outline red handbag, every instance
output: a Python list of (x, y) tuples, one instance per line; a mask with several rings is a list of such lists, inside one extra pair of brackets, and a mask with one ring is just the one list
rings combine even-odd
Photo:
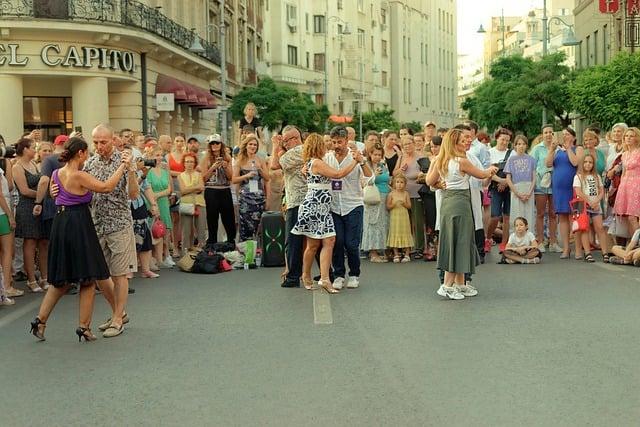
[(581, 232), (589, 230), (589, 222), (590, 224), (589, 216), (587, 212), (587, 203), (579, 198), (574, 196), (574, 198), (569, 202), (571, 210), (572, 216), (572, 231), (575, 232), (579, 231)]

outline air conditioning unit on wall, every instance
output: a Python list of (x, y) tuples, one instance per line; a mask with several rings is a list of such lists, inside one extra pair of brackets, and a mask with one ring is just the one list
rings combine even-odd
[(289, 19), (287, 23), (288, 26), (291, 32), (293, 33), (297, 32), (297, 23), (296, 19)]

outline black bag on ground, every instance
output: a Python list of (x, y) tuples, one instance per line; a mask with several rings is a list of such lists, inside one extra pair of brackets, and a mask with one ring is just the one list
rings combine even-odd
[(285, 243), (285, 220), (282, 212), (272, 211), (263, 212), (261, 219), (259, 237), (259, 246), (262, 247), (262, 258), (261, 265), (268, 267), (281, 266), (285, 266), (285, 253), (284, 249)]
[(202, 250), (195, 258), (191, 271), (192, 273), (203, 274), (214, 274), (220, 272), (220, 263), (224, 258), (223, 256), (212, 251), (208, 250)]
[(232, 251), (236, 250), (236, 246), (234, 242), (216, 242), (218, 243), (209, 244), (205, 246), (205, 250), (206, 250), (217, 253), (223, 253)]

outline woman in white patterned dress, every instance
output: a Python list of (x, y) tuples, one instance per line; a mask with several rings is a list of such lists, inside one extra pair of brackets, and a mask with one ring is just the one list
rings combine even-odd
[[(305, 288), (309, 290), (313, 288), (311, 270), (317, 249), (322, 246), (320, 253), (320, 273), (321, 278), (318, 284), (329, 293), (338, 293), (339, 291), (333, 288), (329, 276), (332, 254), (336, 233), (331, 213), (332, 187), (332, 179), (340, 179), (349, 174), (359, 163), (355, 160), (344, 169), (337, 170), (329, 166), (322, 160), (326, 152), (325, 144), (322, 135), (312, 133), (305, 141), (303, 151), (303, 157), (307, 174), (308, 189), (303, 202), (299, 207), (297, 223), (290, 233), (306, 236), (306, 247), (303, 258), (303, 265), (302, 278)], [(341, 180), (335, 182), (341, 185)]]

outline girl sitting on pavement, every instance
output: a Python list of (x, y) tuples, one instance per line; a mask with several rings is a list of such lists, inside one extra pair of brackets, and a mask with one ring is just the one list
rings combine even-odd
[(611, 252), (615, 255), (610, 257), (610, 263), (615, 264), (640, 266), (640, 248), (638, 245), (640, 238), (640, 227), (634, 233), (626, 248), (618, 245), (613, 246)]
[[(609, 258), (607, 247), (607, 237), (603, 225), (601, 202), (604, 195), (604, 190), (602, 181), (596, 171), (596, 160), (592, 154), (586, 153), (582, 161), (582, 166), (574, 178), (573, 185), (576, 196), (587, 204), (587, 212), (590, 217), (596, 234), (600, 243), (604, 262), (608, 262)], [(596, 262), (591, 252), (590, 234), (588, 230), (583, 232), (576, 230), (576, 242), (581, 242), (585, 254), (583, 259), (587, 262)]]
[(528, 230), (528, 221), (523, 217), (517, 217), (514, 222), (515, 231), (510, 236), (505, 249), (501, 263), (514, 264), (518, 263), (523, 264), (539, 264), (541, 253), (538, 248), (538, 243), (533, 233)]
[[(392, 178), (392, 190), (387, 197), (386, 202), (386, 206), (390, 213), (389, 233), (387, 239), (387, 246), (393, 249), (394, 255), (393, 262), (395, 263), (404, 262), (402, 263), (410, 262), (410, 251), (414, 243), (409, 216), (409, 211), (411, 204), (409, 194), (406, 190), (407, 180), (402, 173), (399, 173)], [(404, 257), (401, 257), (400, 250), (404, 250)]]

